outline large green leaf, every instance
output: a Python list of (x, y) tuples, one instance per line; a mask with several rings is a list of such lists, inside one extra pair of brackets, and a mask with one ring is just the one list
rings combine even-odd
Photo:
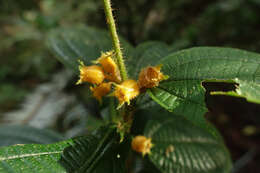
[(24, 172), (29, 173), (33, 172), (45, 173), (56, 172), (54, 173), (71, 172), (80, 172), (78, 173), (92, 172), (99, 173), (107, 171), (115, 173), (121, 173), (125, 172), (126, 165), (125, 167), (126, 152), (130, 149), (129, 145), (119, 144), (119, 138), (114, 129), (107, 128), (103, 127), (94, 134), (89, 135), (76, 138), (54, 144), (43, 145), (35, 144), (22, 144), (0, 148), (0, 172), (9, 173)]
[(48, 173), (52, 172), (59, 173), (65, 173), (65, 170), (58, 162), (64, 149), (65, 148), (73, 144), (73, 140), (69, 140), (61, 142), (54, 144), (43, 145), (37, 144), (28, 144), (24, 145), (22, 144), (6, 147), (0, 147), (0, 172), (3, 173), (36, 173), (34, 172), (41, 173)]
[(89, 173), (93, 173), (93, 172), (97, 173), (106, 172), (106, 171), (114, 173), (121, 173), (125, 172), (125, 156), (123, 152), (120, 148), (123, 144), (119, 145), (119, 139), (114, 129), (102, 128), (95, 134), (86, 136), (73, 139), (75, 144), (65, 149), (60, 162), (66, 169), (68, 172)]
[(0, 146), (4, 146), (18, 144), (33, 144), (31, 143), (45, 144), (57, 142), (65, 139), (64, 138), (64, 137), (52, 131), (44, 129), (38, 129), (33, 127), (18, 125), (1, 125), (0, 128)]
[[(75, 26), (77, 27), (59, 28), (52, 31), (48, 34), (48, 41), (47, 43), (51, 50), (56, 54), (58, 59), (67, 66), (77, 71), (79, 66), (78, 60), (82, 60), (86, 64), (90, 64), (92, 60), (94, 60), (100, 56), (102, 50), (103, 52), (111, 50), (112, 46), (112, 42), (108, 32), (94, 28), (85, 26)], [(125, 56), (130, 56), (130, 52), (132, 51), (132, 46), (122, 39), (121, 40)]]
[(236, 91), (236, 96), (244, 97), (253, 102), (259, 102), (260, 98), (259, 90), (260, 80), (260, 55), (258, 54), (236, 49), (228, 48), (204, 47), (200, 47), (183, 50), (169, 55), (159, 62), (163, 64), (162, 71), (171, 77), (168, 80), (160, 83), (159, 87), (150, 90), (149, 93), (152, 99), (168, 110), (180, 115), (184, 115), (189, 119), (197, 124), (206, 124), (203, 115), (207, 110), (204, 98), (205, 91), (201, 83), (205, 81), (208, 82), (212, 81), (217, 82), (229, 82), (238, 83), (238, 88)]
[(172, 114), (169, 118), (162, 120), (158, 121), (152, 120), (148, 123), (145, 129), (145, 136), (152, 138), (152, 142), (154, 145), (149, 156), (150, 159), (155, 165), (162, 173), (229, 173), (231, 170), (231, 160), (229, 155), (223, 143), (218, 140), (208, 132), (203, 129), (196, 126), (187, 120), (180, 116), (172, 116)]
[[(182, 115), (178, 115), (171, 113), (164, 109), (162, 107), (155, 103), (157, 105), (154, 105), (142, 108), (135, 111), (134, 119), (132, 128), (131, 133), (136, 134), (134, 135), (143, 134), (144, 130), (145, 127), (147, 123), (150, 120), (162, 121), (172, 116), (178, 116), (185, 117)], [(220, 142), (224, 143), (223, 139), (221, 135), (218, 131), (214, 126), (214, 125), (207, 121), (205, 125), (207, 130)], [(195, 123), (194, 123), (192, 124), (198, 127), (200, 127)]]

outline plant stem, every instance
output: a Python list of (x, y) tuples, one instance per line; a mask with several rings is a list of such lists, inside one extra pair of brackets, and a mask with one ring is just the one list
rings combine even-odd
[(113, 17), (111, 5), (111, 1), (109, 0), (103, 0), (104, 4), (104, 10), (106, 17), (107, 22), (112, 38), (113, 46), (115, 50), (117, 61), (119, 68), (121, 77), (123, 81), (127, 79), (127, 74), (126, 69), (123, 58), (122, 51), (121, 51), (119, 39), (117, 34), (115, 22)]

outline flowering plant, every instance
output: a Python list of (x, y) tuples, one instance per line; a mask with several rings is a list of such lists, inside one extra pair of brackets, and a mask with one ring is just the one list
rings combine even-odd
[[(202, 83), (219, 82), (230, 83), (235, 86), (235, 90), (225, 91), (212, 91), (211, 95), (225, 95), (245, 98), (248, 102), (260, 103), (260, 55), (258, 54), (232, 48), (200, 47), (177, 51), (171, 47), (159, 42), (149, 42), (143, 43), (135, 48), (117, 35), (114, 19), (112, 13), (111, 5), (109, 0), (104, 0), (104, 7), (110, 35), (105, 32), (85, 26), (58, 29), (53, 31), (49, 36), (48, 44), (60, 61), (79, 75), (76, 84), (90, 85), (87, 89), (99, 103), (100, 109), (107, 109), (108, 120), (103, 122), (102, 126), (84, 136), (78, 137), (54, 144), (44, 145), (34, 145), (16, 146), (19, 150), (24, 148), (24, 152), (17, 156), (12, 156), (13, 147), (8, 147), (0, 152), (0, 162), (4, 165), (14, 165), (13, 160), (17, 158), (16, 162), (31, 163), (35, 156), (39, 156), (37, 161), (47, 164), (52, 172), (116, 172), (120, 173), (129, 172), (158, 172), (169, 173), (174, 172), (197, 173), (227, 173), (231, 171), (232, 165), (229, 153), (220, 134), (214, 126), (203, 117), (208, 110), (205, 101), (205, 89)], [(30, 166), (24, 166), (23, 169), (30, 173)], [(0, 166), (0, 171), (4, 170), (4, 166)], [(8, 153), (8, 156), (3, 156), (3, 153)], [(14, 169), (20, 169), (14, 166)]]

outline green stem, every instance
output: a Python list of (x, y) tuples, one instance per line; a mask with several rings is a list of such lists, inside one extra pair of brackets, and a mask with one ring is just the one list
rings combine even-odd
[(117, 114), (115, 106), (114, 99), (112, 96), (109, 101), (110, 101), (109, 104), (109, 111), (110, 119), (112, 122), (116, 122), (115, 121)]
[(104, 4), (104, 10), (106, 17), (107, 22), (112, 38), (113, 46), (115, 50), (117, 61), (119, 66), (120, 74), (122, 78), (123, 81), (127, 79), (127, 74), (126, 69), (123, 58), (122, 51), (121, 51), (119, 39), (117, 34), (115, 22), (113, 17), (111, 5), (111, 1), (109, 0), (103, 0)]

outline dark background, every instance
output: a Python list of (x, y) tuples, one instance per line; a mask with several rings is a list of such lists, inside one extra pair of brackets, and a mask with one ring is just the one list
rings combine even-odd
[[(106, 25), (103, 12), (101, 0), (28, 0), (24, 1), (16, 0), (0, 0), (0, 123), (5, 124), (9, 123), (24, 124), (29, 124), (35, 112), (21, 119), (17, 118), (6, 119), (7, 113), (18, 110), (23, 111), (26, 104), (30, 104), (30, 95), (43, 85), (55, 82), (55, 76), (65, 69), (53, 56), (48, 50), (45, 43), (46, 35), (50, 30), (62, 26), (71, 26), (81, 23), (100, 28), (106, 29)], [(140, 43), (150, 40), (164, 41), (168, 44), (173, 44), (180, 48), (185, 48), (197, 46), (215, 46), (239, 48), (260, 53), (260, 0), (148, 0), (113, 0), (114, 13), (120, 34), (135, 46)], [(260, 172), (260, 155), (259, 151), (260, 141), (260, 106), (249, 103), (242, 99), (220, 96), (211, 96), (207, 94), (206, 99), (210, 112), (206, 115), (219, 129), (224, 137), (233, 159), (236, 173), (253, 173)], [(70, 119), (64, 122), (63, 116), (68, 114), (70, 108), (78, 104), (78, 101), (74, 101), (60, 111), (53, 121), (43, 127), (54, 129), (64, 134), (69, 129), (78, 125), (80, 117)], [(73, 75), (61, 90), (66, 97), (71, 95), (82, 102), (86, 101), (88, 94), (82, 94), (83, 89), (74, 86), (76, 79)], [(227, 89), (234, 87), (222, 84), (204, 84), (208, 91), (216, 89)], [(37, 112), (38, 107), (34, 108)]]

